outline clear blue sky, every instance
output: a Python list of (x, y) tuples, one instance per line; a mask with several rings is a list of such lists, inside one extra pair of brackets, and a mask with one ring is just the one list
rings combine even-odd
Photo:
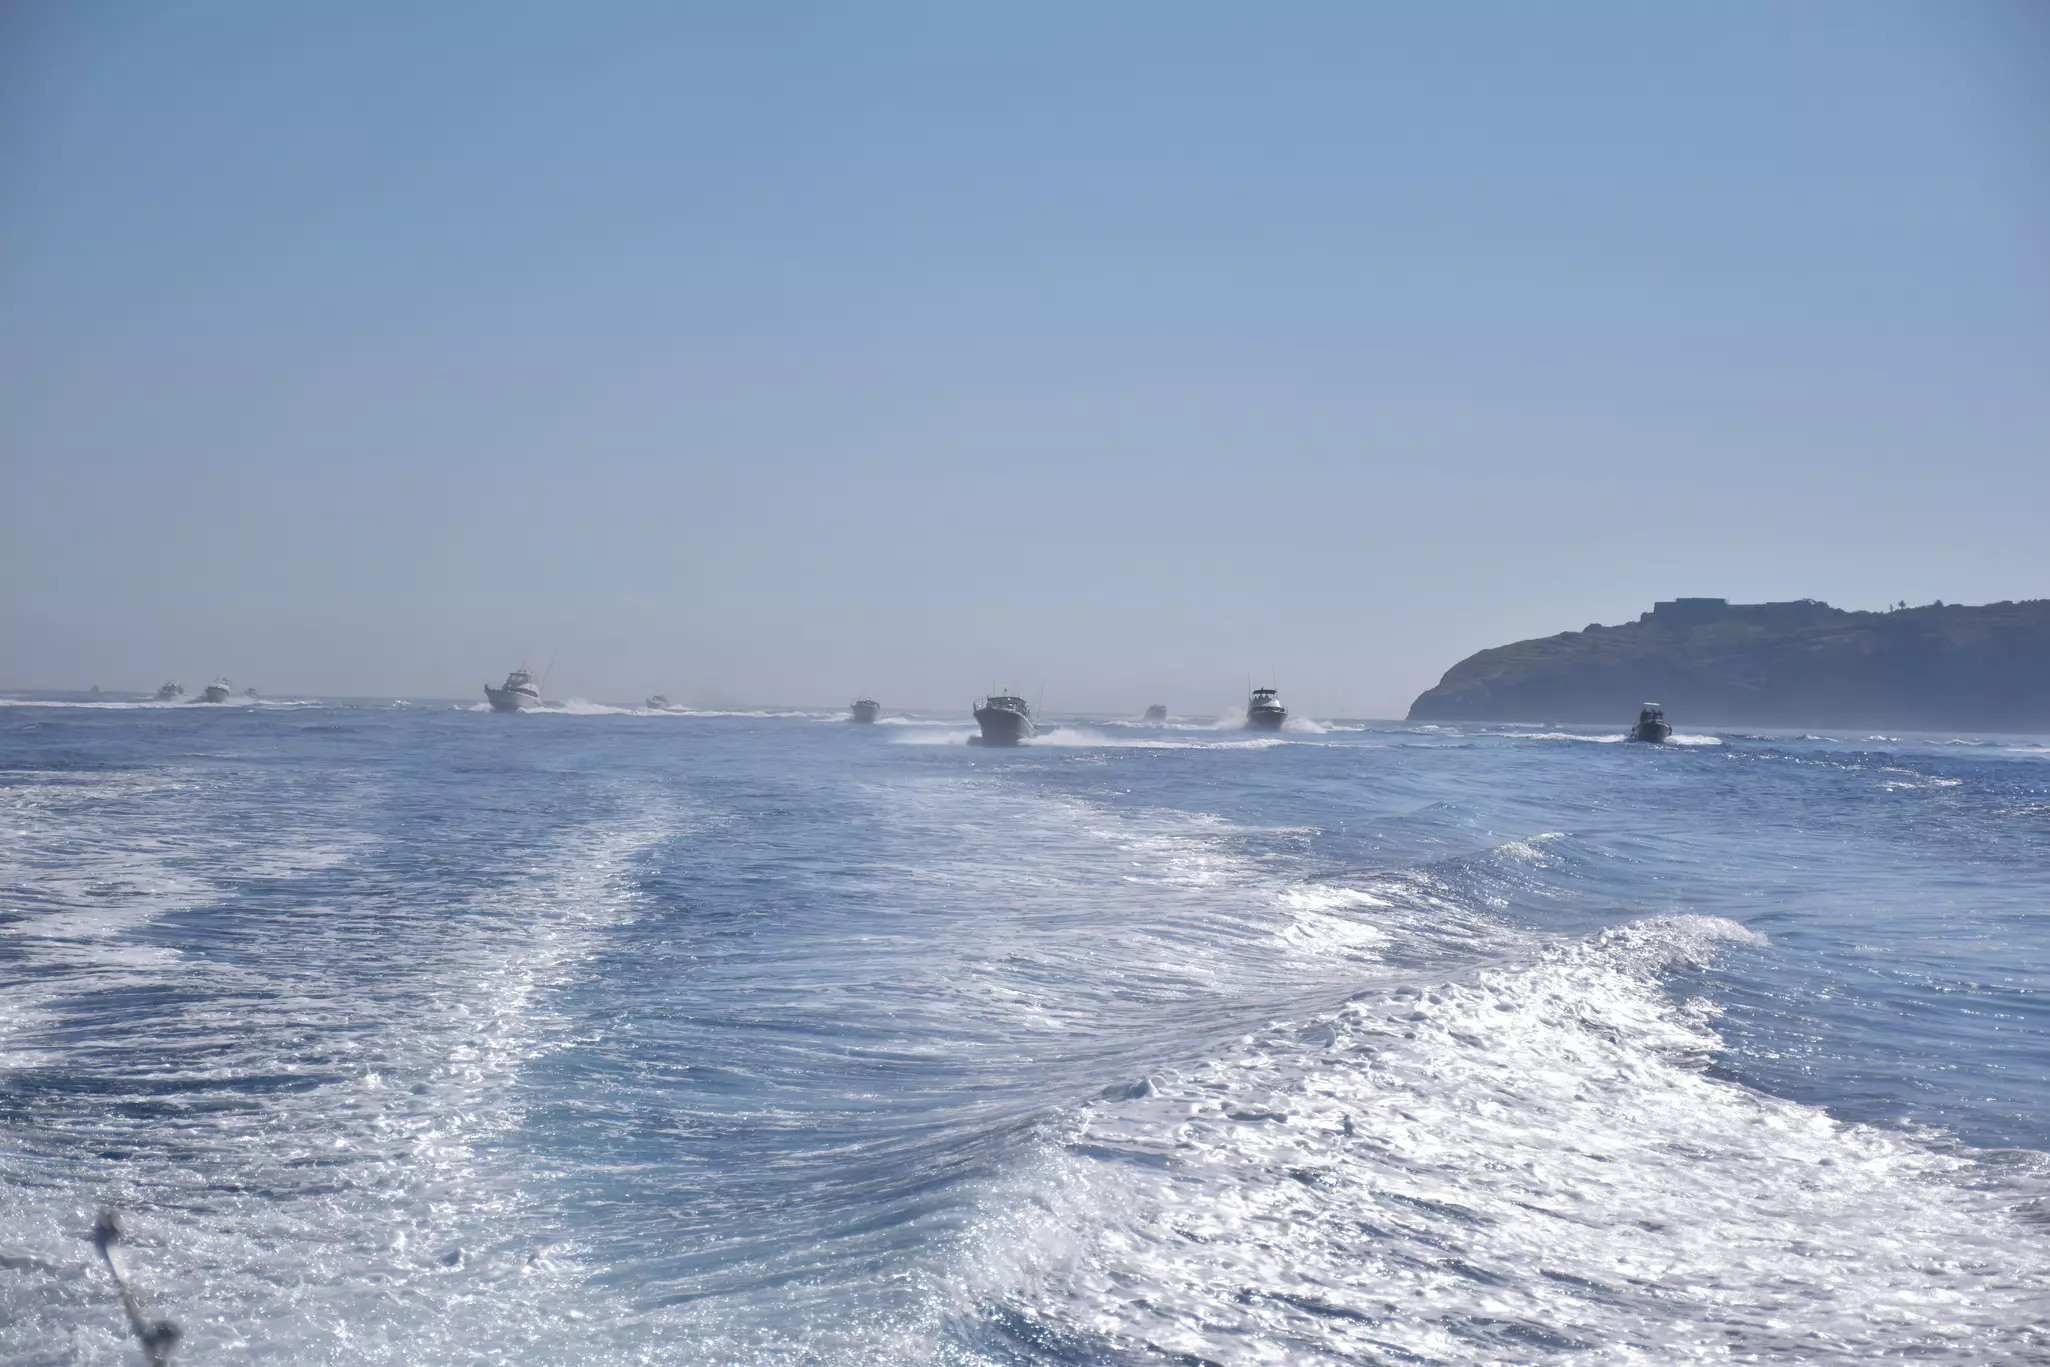
[(1315, 714), (1393, 715), (1459, 657), (1488, 644), (1634, 616), (1658, 596), (1821, 597), (1846, 606), (2050, 595), (2050, 10), (2018, 3), (699, 5), (50, 3), (8, 6), (0, 34), (0, 686), (135, 686), (223, 673), (271, 691), (454, 696), (559, 651), (551, 692), (586, 697), (961, 705), (991, 682), (1044, 691), (1049, 709), (1228, 708), (1256, 674)]

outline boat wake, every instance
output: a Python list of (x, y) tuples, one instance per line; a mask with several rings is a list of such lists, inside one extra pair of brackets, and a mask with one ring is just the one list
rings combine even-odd
[[(1683, 1364), (2050, 1361), (2049, 1159), (2026, 1028), (2041, 986), (2027, 939), (1991, 939), (2039, 903), (2042, 763), (1985, 749), (1880, 758), (1795, 742), (1737, 743), (1695, 778), (1753, 773), (1748, 783), (1678, 782), (1697, 762), (1522, 744), (1517, 736), (1616, 744), (1620, 737), (1404, 728), (1314, 738), (1062, 722), (1009, 760), (892, 750), (800, 720), (703, 724), (689, 765), (645, 723), (567, 724), (575, 745), (504, 745), (434, 707), (354, 707), (279, 726), (139, 724), (18, 716), (19, 757), (0, 776), (0, 1363), (132, 1362), (113, 1293), (84, 1236), (100, 1201), (126, 1209), (149, 1308), (179, 1319), (193, 1363), (673, 1362), (1001, 1367), (1179, 1363)], [(1859, 1125), (1875, 1076), (1945, 1104), (1895, 1113), (1957, 1130)], [(905, 719), (891, 745), (964, 744), (965, 723)], [(1137, 752), (1282, 747), (1243, 763)], [(1781, 815), (1874, 812), (1809, 834)], [(1870, 975), (1815, 970), (1871, 942)], [(1869, 1041), (1923, 1031), (1919, 1056)], [(1980, 919), (1949, 889), (1970, 868)]]
[(993, 1360), (1254, 1360), (1267, 1345), (1290, 1344), (1290, 1362), (1500, 1363), (1574, 1352), (1617, 1363), (1703, 1363), (1745, 1360), (1863, 1363), (1896, 1353), (1955, 1363), (2015, 1361), (2050, 1349), (2038, 1312), (2050, 1293), (2050, 1256), (2013, 1214), (2015, 1173), (1902, 1134), (1835, 1122), (1819, 1111), (1716, 1079), (1703, 1066), (1719, 1045), (1707, 1002), (1669, 1000), (1661, 975), (1760, 938), (1725, 919), (1681, 916), (1640, 921), (1542, 951), (1532, 961), (1366, 995), (1334, 1013), (1274, 1026), (1203, 1066), (1161, 1069), (1062, 1116), (1039, 1162), (993, 1190), (958, 1289), (954, 1333)]
[[(1020, 741), (1015, 748), (1153, 750), (1257, 750), (1287, 744), (1280, 736), (1268, 736), (1243, 740), (1182, 740), (1143, 736), (1108, 735), (1091, 727), (1062, 724)], [(977, 741), (978, 731), (960, 729), (958, 724), (934, 723), (921, 730), (893, 737), (890, 744), (924, 746), (969, 745)]]
[(1024, 742), (1028, 746), (1059, 748), (1105, 748), (1171, 750), (1209, 750), (1266, 749), (1288, 743), (1275, 735), (1245, 740), (1194, 741), (1138, 737), (1110, 736), (1087, 726), (1059, 725)]
[[(1603, 744), (1627, 743), (1630, 739), (1626, 733), (1592, 734), (1557, 731), (1520, 731), (1482, 731), (1482, 735), (1497, 735), (1514, 739)], [(1725, 743), (1722, 737), (1714, 735), (1674, 733), (1659, 744), (1683, 746), (1718, 746)]]
[[(14, 1362), (29, 1345), (71, 1344), (80, 1361), (127, 1361), (118, 1314), (88, 1312), (108, 1298), (76, 1253), (79, 1211), (74, 1199), (21, 1177), (79, 1144), (120, 1159), (92, 1195), (129, 1211), (154, 1302), (175, 1311), (195, 1360), (436, 1361), (566, 1351), (586, 1312), (624, 1320), (628, 1307), (586, 1287), (571, 1240), (535, 1236), (561, 1223), (537, 1205), (531, 1175), (508, 1163), (501, 1144), (526, 1118), (525, 1071), (562, 1042), (566, 1022), (551, 1005), (615, 928), (638, 913), (632, 861), (673, 825), (660, 811), (635, 812), (629, 800), (606, 821), (567, 829), (531, 861), (451, 902), (408, 881), (380, 885), (385, 854), (370, 840), (323, 845), (301, 830), (279, 843), (280, 864), (209, 857), (213, 876), (143, 893), (134, 910), (73, 930), (54, 908), (12, 934), (39, 954), (40, 1003), (13, 1018), (10, 1065), (30, 1079), (90, 1068), (100, 1083), (84, 1107), (63, 1088), (43, 1089), (0, 1157), (15, 1180), (0, 1188), (0, 1227), (35, 1278), (11, 1291), (0, 1356)], [(340, 879), (356, 889), (346, 905), (324, 906), (301, 891), (286, 904), (306, 907), (289, 933), (241, 937), (239, 923), (262, 916), (264, 903), (240, 904), (279, 877)], [(211, 931), (186, 928), (186, 950), (134, 951), (143, 920), (205, 911)], [(96, 1049), (59, 1060), (44, 1044), (90, 1028)]]

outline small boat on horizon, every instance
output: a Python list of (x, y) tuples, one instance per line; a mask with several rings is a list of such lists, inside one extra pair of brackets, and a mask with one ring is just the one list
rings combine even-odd
[(1287, 718), (1287, 710), (1278, 697), (1278, 690), (1271, 687), (1255, 688), (1251, 695), (1246, 716), (1246, 729), (1258, 731), (1279, 731)]
[(155, 694), (155, 700), (162, 702), (174, 701), (186, 694), (180, 682), (174, 680), (166, 682), (159, 687)]
[(1166, 705), (1157, 703), (1148, 706), (1143, 716), (1142, 721), (1150, 723), (1163, 722), (1167, 720), (1168, 714)]
[(666, 711), (671, 709), (671, 703), (666, 695), (657, 694), (646, 697), (644, 704), (645, 710), (658, 711)]
[(1647, 702), (1642, 706), (1638, 720), (1628, 735), (1628, 740), (1635, 742), (1663, 743), (1672, 735), (1672, 727), (1667, 723), (1661, 705)]
[(222, 676), (206, 686), (197, 700), (202, 703), (217, 704), (227, 702), (233, 691), (231, 682)]
[(992, 694), (974, 704), (973, 715), (980, 728), (980, 735), (970, 737), (970, 743), (988, 746), (1016, 746), (1023, 740), (1035, 736), (1038, 730), (1029, 705), (1022, 697), (1005, 694)]
[(875, 699), (861, 698), (854, 701), (850, 707), (850, 721), (857, 724), (875, 724), (880, 714), (880, 705)]
[(541, 693), (530, 672), (523, 667), (509, 673), (502, 687), (495, 688), (486, 683), (484, 691), (491, 710), (499, 712), (515, 712), (528, 708), (536, 708), (542, 705)]

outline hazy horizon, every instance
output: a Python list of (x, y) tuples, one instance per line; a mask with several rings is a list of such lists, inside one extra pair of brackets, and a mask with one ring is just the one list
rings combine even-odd
[[(726, 692), (716, 683), (699, 680), (690, 692), (666, 694), (671, 705), (693, 709), (842, 709), (859, 691), (848, 692), (846, 697), (748, 697)], [(1167, 704), (1171, 714), (1181, 721), (1215, 716), (1222, 724), (1239, 720), (1250, 688), (1270, 681), (1264, 676), (1249, 676), (1234, 687), (1201, 695), (1189, 688), (1177, 689), (1182, 701)], [(1065, 705), (1046, 679), (1035, 688), (994, 680), (972, 690), (973, 697), (996, 692), (1025, 692), (1041, 716), (1080, 715), (1111, 717), (1138, 713), (1161, 697), (1127, 705)], [(544, 666), (523, 658), (519, 663), (541, 682), (550, 705), (585, 703), (636, 708), (662, 688), (606, 695), (558, 684), (554, 658)], [(342, 700), (470, 703), (481, 708), (482, 684), (501, 681), (494, 675), (471, 690), (403, 695), (389, 692), (343, 694), (311, 688), (272, 689), (262, 695), (274, 701), (302, 697)], [(911, 703), (893, 699), (884, 704), (885, 713), (968, 713), (974, 699), (965, 694), (960, 700)], [(1408, 700), (1399, 709), (1383, 712), (1326, 711), (1316, 714), (1328, 720), (1399, 720), (1409, 712)], [(87, 692), (86, 686), (16, 685), (4, 690), (17, 695), (69, 695)], [(92, 685), (111, 695), (154, 693), (158, 683), (126, 682), (112, 686)], [(188, 696), (197, 694), (213, 673), (173, 673), (165, 677), (184, 684)], [(1857, 611), (1886, 611), (1895, 605), (1883, 604)], [(1283, 702), (1295, 702), (1293, 691), (1283, 689)], [(1312, 716), (1310, 709), (1297, 707), (1297, 715)], [(247, 685), (243, 679), (233, 679), (238, 691)], [(1982, 605), (1951, 603), (1960, 608)]]
[(1226, 711), (1266, 680), (1309, 716), (1393, 717), (1474, 649), (1634, 617), (1669, 597), (1817, 598), (1847, 608), (2050, 597), (2041, 523), (2050, 466), (2050, 21), (2027, 3), (1420, 10), (1051, 5), (1026, 12), (698, 8), (319, 10), (222, 3), (111, 10), (30, 3), (0, 17), (0, 482), (0, 689), (139, 689), (224, 675), (272, 694), (468, 698), (524, 660), (563, 698), (828, 706), (865, 693), (901, 709), (957, 710), (993, 684), (1039, 695), (1053, 712)]

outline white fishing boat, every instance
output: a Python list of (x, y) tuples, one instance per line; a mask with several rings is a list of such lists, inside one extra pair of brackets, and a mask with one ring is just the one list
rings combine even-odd
[(166, 681), (155, 693), (155, 700), (162, 702), (174, 701), (184, 695), (185, 691), (179, 681)]
[(230, 681), (223, 677), (207, 685), (197, 700), (203, 703), (216, 704), (228, 701), (234, 691)]
[(500, 712), (515, 712), (529, 708), (536, 708), (542, 705), (541, 693), (530, 672), (523, 667), (509, 673), (502, 687), (483, 686), (491, 709)]
[(1280, 702), (1276, 688), (1255, 688), (1251, 695), (1246, 716), (1247, 729), (1258, 731), (1279, 731), (1287, 719), (1287, 708)]
[(1648, 743), (1663, 743), (1671, 737), (1672, 730), (1660, 705), (1648, 702), (1642, 706), (1637, 722), (1628, 735), (1630, 741)]
[(988, 746), (1015, 746), (1039, 733), (1029, 705), (1024, 698), (1014, 695), (994, 693), (976, 703), (972, 713), (980, 728), (980, 734), (969, 738), (970, 743)]

